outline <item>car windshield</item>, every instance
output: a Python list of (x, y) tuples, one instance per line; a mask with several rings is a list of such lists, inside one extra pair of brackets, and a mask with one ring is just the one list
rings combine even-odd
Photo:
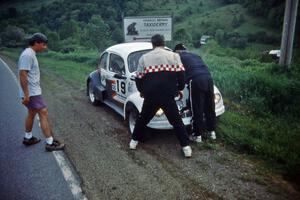
[(131, 73), (137, 70), (139, 60), (142, 55), (152, 50), (153, 49), (150, 49), (146, 50), (138, 51), (131, 53), (128, 57), (128, 68), (130, 73)]

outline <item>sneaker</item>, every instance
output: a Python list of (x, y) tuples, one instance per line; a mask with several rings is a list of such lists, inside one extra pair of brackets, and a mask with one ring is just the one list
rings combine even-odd
[(23, 140), (23, 144), (27, 146), (33, 145), (38, 143), (42, 140), (33, 136), (29, 139), (25, 138)]
[(46, 143), (45, 149), (50, 152), (52, 151), (56, 151), (63, 150), (65, 146), (65, 144), (61, 143), (57, 140), (54, 140), (52, 144), (51, 145), (47, 144)]
[(211, 131), (210, 134), (210, 138), (214, 140), (216, 139), (216, 135), (215, 131)]
[(129, 146), (129, 147), (131, 150), (135, 150), (138, 144), (138, 141), (131, 139)]
[(201, 135), (197, 136), (193, 134), (189, 137), (190, 140), (194, 142), (201, 143), (202, 142), (202, 138)]
[(186, 146), (182, 148), (182, 150), (184, 154), (185, 157), (188, 158), (192, 156), (192, 150), (190, 146)]

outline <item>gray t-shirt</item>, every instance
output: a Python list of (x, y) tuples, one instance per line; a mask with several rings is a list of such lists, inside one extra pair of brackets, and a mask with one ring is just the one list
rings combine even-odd
[[(32, 96), (41, 95), (40, 78), (40, 72), (38, 64), (38, 60), (37, 60), (35, 51), (34, 50), (30, 48), (26, 48), (22, 53), (20, 56), (18, 63), (19, 72), (20, 70), (24, 70), (28, 71), (28, 82), (29, 96)], [(22, 89), (20, 86), (20, 96), (24, 98), (24, 94)]]

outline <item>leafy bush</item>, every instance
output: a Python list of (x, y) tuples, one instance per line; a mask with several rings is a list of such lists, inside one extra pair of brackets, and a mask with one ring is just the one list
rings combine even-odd
[(174, 41), (177, 42), (182, 42), (187, 45), (188, 45), (192, 42), (192, 38), (190, 34), (186, 31), (187, 30), (182, 28), (177, 30), (176, 30), (174, 34)]
[[(237, 52), (236, 51), (227, 49), (220, 49), (216, 42), (210, 42), (204, 51), (205, 53), (203, 57), (213, 74), (216, 85), (220, 88), (224, 96), (233, 101), (241, 103), (248, 106), (253, 112), (263, 116), (267, 113), (271, 113), (277, 115), (282, 115), (297, 116), (300, 111), (300, 105), (296, 102), (300, 102), (300, 83), (299, 79), (286, 76), (277, 70), (280, 67), (271, 63), (262, 63), (256, 58), (241, 60), (236, 57), (228, 57)], [(244, 52), (240, 51), (241, 54), (247, 54), (248, 50)]]
[(266, 112), (271, 112), (277, 115), (291, 115), (297, 116), (300, 111), (300, 107), (298, 102), (300, 101), (300, 82), (295, 80), (291, 80), (284, 75), (272, 73), (264, 72), (259, 73), (255, 72), (249, 76), (248, 80), (241, 82), (241, 87), (243, 87), (242, 95), (247, 99), (247, 103), (254, 108), (257, 113), (261, 115)]
[(281, 38), (279, 37), (281, 36), (272, 35), (274, 34), (269, 34), (264, 31), (259, 31), (255, 33), (251, 33), (247, 34), (248, 41), (251, 42), (258, 42), (268, 44), (276, 44), (280, 43)]
[(17, 26), (12, 26), (10, 25), (5, 28), (4, 29), (4, 30), (0, 35), (2, 41), (2, 45), (8, 47), (19, 47), (24, 45), (25, 34), (24, 29), (21, 28)]
[(228, 39), (228, 45), (231, 47), (240, 49), (244, 49), (246, 47), (247, 43), (247, 38), (243, 37), (232, 37)]

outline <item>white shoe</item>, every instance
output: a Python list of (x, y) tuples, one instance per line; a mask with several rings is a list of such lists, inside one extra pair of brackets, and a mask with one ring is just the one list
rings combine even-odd
[(131, 150), (135, 150), (138, 144), (138, 141), (131, 139), (129, 146), (129, 147)]
[(192, 150), (190, 146), (184, 146), (186, 147), (182, 147), (182, 151), (183, 151), (185, 157), (188, 158), (192, 156)]
[(200, 134), (200, 136), (195, 136), (193, 133), (189, 138), (190, 140), (195, 142), (200, 143), (202, 142), (202, 138)]
[(216, 135), (215, 131), (211, 131), (210, 134), (210, 138), (214, 140), (216, 139)]

